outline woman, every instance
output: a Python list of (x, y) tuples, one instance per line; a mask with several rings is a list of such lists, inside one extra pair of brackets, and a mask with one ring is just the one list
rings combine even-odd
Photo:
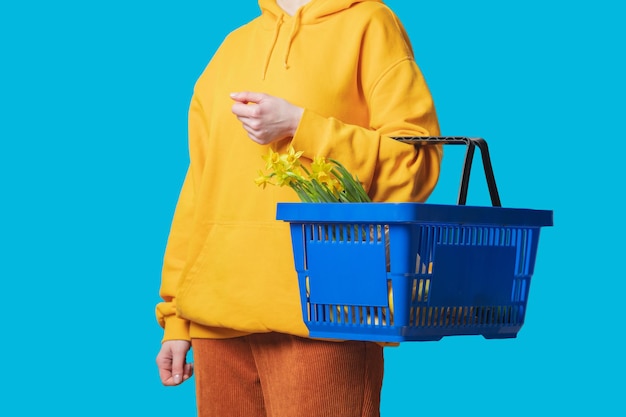
[[(434, 136), (440, 133), (431, 95), (416, 63), (405, 31), (393, 12), (379, 0), (259, 0), (262, 15), (228, 35), (196, 83), (189, 111), (189, 143), (190, 163), (175, 212), (165, 256), (157, 318), (165, 333), (157, 361), (163, 384), (177, 385), (195, 374), (198, 414), (202, 416), (378, 416), (383, 375), (383, 348), (377, 343), (311, 340), (302, 319), (288, 225), (275, 220), (276, 202), (297, 201), (297, 196), (289, 187), (261, 189), (254, 183), (269, 147), (282, 154), (291, 146), (309, 160), (318, 155), (338, 160), (360, 179), (373, 201), (425, 201), (438, 179), (441, 151), (438, 146), (416, 147), (394, 141), (392, 136)], [(195, 368), (184, 360), (192, 347)]]

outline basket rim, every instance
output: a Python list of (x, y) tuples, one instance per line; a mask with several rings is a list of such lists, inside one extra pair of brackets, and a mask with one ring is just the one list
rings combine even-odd
[(278, 202), (276, 212), (276, 219), (294, 223), (385, 223), (446, 223), (470, 225), (487, 225), (532, 227), (553, 226), (553, 211), (532, 209), (485, 206), (451, 205), (410, 202), (393, 203), (389, 202), (344, 203)]

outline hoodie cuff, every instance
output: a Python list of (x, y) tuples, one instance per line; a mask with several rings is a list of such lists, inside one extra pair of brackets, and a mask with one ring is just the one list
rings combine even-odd
[(309, 109), (305, 108), (304, 109), (300, 122), (292, 139), (291, 144), (296, 151), (303, 151), (312, 157), (320, 154), (321, 150), (327, 145), (327, 139), (329, 136), (331, 128), (329, 125), (329, 120)]
[(176, 316), (170, 316), (165, 319), (164, 334), (162, 341), (163, 342), (170, 340), (185, 340), (190, 341), (189, 321), (180, 318)]

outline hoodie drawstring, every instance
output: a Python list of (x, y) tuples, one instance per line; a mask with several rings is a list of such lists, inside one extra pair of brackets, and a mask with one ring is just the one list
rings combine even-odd
[[(283, 64), (286, 70), (289, 67), (288, 63), (291, 47), (301, 25), (302, 14), (301, 12), (302, 8), (300, 8), (293, 17), (294, 19), (288, 41)], [(279, 15), (276, 21), (272, 42), (265, 61), (263, 69), (262, 79), (265, 80), (270, 61), (276, 45), (279, 36), (280, 30), (284, 22), (284, 15)]]
[(292, 44), (298, 31), (300, 27), (301, 20), (302, 8), (299, 8), (294, 16), (294, 20), (291, 32), (290, 31), (289, 39), (284, 59), (284, 65), (285, 69), (289, 68), (288, 63), (289, 56)]
[(278, 38), (279, 34), (283, 21), (283, 15), (280, 15), (277, 19), (274, 32), (273, 40), (267, 55), (262, 75), (262, 79), (265, 80), (266, 75), (270, 60)]

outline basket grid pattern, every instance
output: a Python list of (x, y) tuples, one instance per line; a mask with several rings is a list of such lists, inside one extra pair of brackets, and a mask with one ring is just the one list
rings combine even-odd
[[(508, 326), (518, 328), (523, 324), (530, 277), (532, 273), (533, 255), (538, 235), (532, 228), (454, 225), (394, 224), (361, 224), (306, 223), (300, 225), (304, 246), (334, 244), (375, 247), (377, 251), (384, 253), (388, 301), (387, 305), (359, 305), (336, 303), (315, 303), (310, 298), (311, 277), (308, 273), (308, 260), (306, 248), (303, 255), (304, 268), (300, 275), (306, 289), (303, 310), (307, 325), (338, 326), (386, 330), (393, 330), (402, 327), (405, 333), (427, 328), (446, 328), (471, 329)], [(443, 251), (446, 247), (455, 248), (507, 248), (514, 252), (515, 261), (512, 281), (508, 283), (508, 299), (501, 303), (475, 304), (461, 303), (453, 304), (436, 302), (431, 295), (437, 290), (439, 265), (442, 261), (437, 262), (437, 251)], [(393, 231), (399, 228), (407, 228), (412, 237), (410, 253), (392, 254), (394, 244)], [(399, 257), (413, 259), (410, 270), (404, 265), (396, 266), (393, 260)], [(406, 287), (408, 281), (408, 291), (397, 291), (399, 287)]]
[[(531, 274), (531, 258), (532, 230), (527, 228), (464, 226), (422, 226), (419, 240), (420, 246), (416, 255), (416, 277), (412, 280), (411, 305), (409, 313), (409, 326), (438, 326), (515, 325), (523, 322), (528, 286)], [(429, 293), (434, 266), (434, 248), (444, 245), (480, 247), (488, 246), (514, 247), (516, 252), (514, 274), (511, 285), (510, 305), (485, 305), (431, 306), (429, 302)], [(422, 253), (429, 255), (425, 261), (420, 260)], [(430, 266), (426, 271), (426, 265)]]

